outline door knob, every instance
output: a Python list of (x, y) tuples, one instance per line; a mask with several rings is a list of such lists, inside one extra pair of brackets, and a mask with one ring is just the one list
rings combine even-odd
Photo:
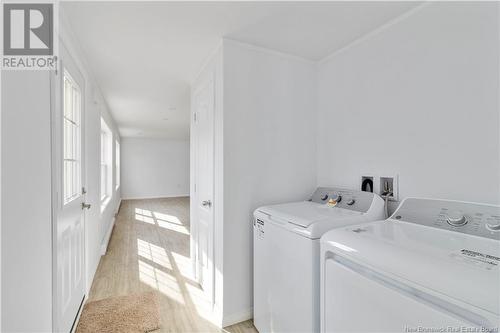
[(85, 209), (89, 209), (91, 208), (91, 204), (90, 204), (83, 202), (82, 202), (81, 206), (82, 210)]
[(207, 206), (210, 207), (212, 203), (211, 202), (210, 200), (206, 200), (202, 201), (202, 206), (206, 206), (205, 207)]

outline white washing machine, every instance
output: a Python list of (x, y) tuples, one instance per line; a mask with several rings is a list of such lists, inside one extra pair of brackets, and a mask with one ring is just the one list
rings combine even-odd
[(498, 331), (500, 316), (500, 207), (496, 206), (453, 201), (409, 198), (403, 201), (395, 212), (388, 220), (347, 227), (328, 232), (321, 238), (321, 332), (477, 332)]
[(317, 188), (310, 201), (297, 202), (263, 207), (257, 209), (254, 214), (254, 324), (260, 333), (271, 332), (319, 332), (320, 327), (319, 302), (319, 279), (320, 248), (319, 239), (326, 232), (334, 228), (380, 219), (384, 216), (384, 203), (380, 197), (371, 193), (332, 188)]

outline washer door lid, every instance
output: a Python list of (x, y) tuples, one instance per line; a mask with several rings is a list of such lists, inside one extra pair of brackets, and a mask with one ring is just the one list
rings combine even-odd
[(336, 255), (346, 258), (380, 273), (433, 292), (468, 305), (479, 308), (499, 316), (500, 312), (500, 303), (498, 299), (500, 292), (499, 278), (500, 274), (500, 243), (495, 240), (477, 237), (390, 219), (386, 221), (371, 222), (332, 230), (325, 234), (321, 241), (326, 256)]
[(258, 209), (261, 212), (272, 217), (282, 220), (284, 220), (292, 224), (305, 228), (316, 222), (329, 219), (333, 220), (353, 216), (361, 216), (363, 213), (336, 207), (330, 207), (326, 205), (316, 203), (307, 201), (303, 201), (301, 202), (297, 202), (263, 207)]

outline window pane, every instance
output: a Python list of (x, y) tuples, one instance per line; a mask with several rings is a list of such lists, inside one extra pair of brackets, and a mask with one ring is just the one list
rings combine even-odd
[(117, 189), (120, 185), (120, 145), (118, 141), (116, 141), (115, 146), (115, 167), (116, 171), (115, 178), (116, 187)]
[(72, 78), (67, 71), (64, 72), (63, 99), (64, 97), (63, 106), (63, 143), (63, 197), (64, 205), (79, 196), (81, 187), (81, 167), (80, 163), (81, 155), (81, 135), (80, 131), (81, 111), (81, 93), (80, 88)]
[[(102, 117), (101, 120), (101, 201), (111, 196), (112, 185), (113, 181), (113, 161), (112, 157), (113, 147), (113, 136), (111, 131)], [(102, 205), (101, 209), (104, 207)]]

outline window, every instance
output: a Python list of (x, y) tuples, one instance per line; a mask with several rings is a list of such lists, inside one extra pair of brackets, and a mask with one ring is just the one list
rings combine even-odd
[(112, 145), (111, 147), (112, 139), (112, 134), (110, 130), (105, 121), (101, 117), (101, 171), (100, 169), (101, 183), (100, 187), (101, 189), (101, 202), (104, 207), (107, 204), (108, 200), (111, 196), (111, 190), (112, 172), (111, 161)]
[(63, 109), (63, 199), (63, 204), (67, 204), (75, 199), (80, 195), (81, 191), (81, 129), (80, 125), (81, 121), (81, 91), (79, 86), (66, 70), (64, 71), (63, 84)]
[(120, 144), (118, 140), (116, 140), (115, 143), (115, 167), (116, 169), (115, 174), (115, 178), (116, 188), (117, 190), (120, 186)]

